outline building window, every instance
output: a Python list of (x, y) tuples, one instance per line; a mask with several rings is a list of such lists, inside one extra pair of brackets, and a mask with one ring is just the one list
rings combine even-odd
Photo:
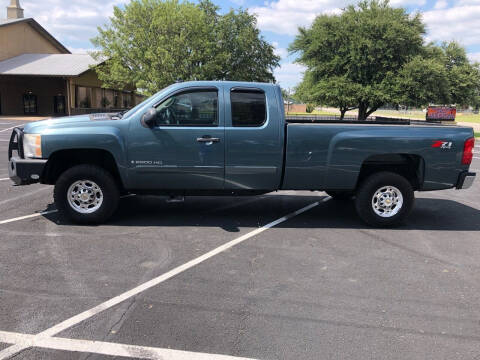
[(127, 109), (131, 107), (131, 106), (132, 100), (131, 102), (132, 95), (129, 93), (123, 93), (123, 108)]
[(118, 109), (119, 107), (119, 95), (118, 91), (114, 91), (113, 94), (113, 105), (115, 109)]
[(105, 89), (104, 98), (103, 100), (102, 98), (102, 104), (106, 105), (105, 108), (112, 108), (113, 105), (114, 107), (113, 101), (114, 103), (113, 95), (113, 91), (109, 89)]
[(37, 96), (29, 92), (23, 96), (24, 109), (24, 113), (27, 114), (36, 114), (37, 112)]
[(91, 96), (91, 88), (90, 88), (78, 86), (76, 88), (76, 102), (77, 108), (91, 108), (92, 101)]
[(264, 91), (253, 89), (241, 89), (237, 90), (233, 89), (231, 92), (231, 101), (232, 123), (234, 127), (258, 127), (263, 125), (266, 120), (266, 101)]

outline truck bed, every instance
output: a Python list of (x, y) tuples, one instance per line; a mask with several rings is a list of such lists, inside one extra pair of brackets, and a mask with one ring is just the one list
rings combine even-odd
[[(310, 189), (353, 190), (356, 186), (363, 163), (387, 161), (393, 164), (400, 162), (404, 159), (413, 159), (422, 173), (423, 180), (419, 190), (440, 190), (454, 187), (461, 171), (469, 170), (467, 166), (462, 166), (460, 161), (465, 140), (473, 136), (472, 128), (419, 121), (412, 122), (354, 121), (315, 120), (311, 121), (293, 119), (297, 121), (286, 121), (286, 151), (284, 179), (282, 189)], [(442, 149), (431, 145), (435, 142), (445, 142), (446, 147)]]

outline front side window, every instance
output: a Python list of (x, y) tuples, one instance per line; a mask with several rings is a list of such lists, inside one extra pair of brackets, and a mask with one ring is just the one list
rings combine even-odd
[(232, 123), (233, 127), (258, 127), (263, 125), (266, 120), (266, 102), (265, 95), (263, 91), (253, 89), (251, 90), (245, 89), (234, 90), (231, 91), (231, 101)]
[(204, 126), (213, 127), (218, 126), (218, 96), (217, 91), (208, 90), (206, 91), (193, 91), (177, 94), (169, 98), (156, 107), (157, 112), (156, 125), (159, 126)]

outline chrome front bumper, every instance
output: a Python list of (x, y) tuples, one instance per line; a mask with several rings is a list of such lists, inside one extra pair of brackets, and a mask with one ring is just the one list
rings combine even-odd
[[(47, 159), (25, 159), (23, 151), (23, 129), (17, 127), (13, 129), (8, 148), (8, 157), (9, 161), (8, 166), (9, 176), (15, 185), (27, 185), (40, 182)], [(14, 156), (14, 152), (16, 152), (18, 156)]]

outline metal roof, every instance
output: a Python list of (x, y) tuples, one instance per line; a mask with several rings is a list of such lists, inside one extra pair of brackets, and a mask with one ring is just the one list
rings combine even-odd
[(89, 70), (92, 65), (98, 65), (102, 61), (97, 61), (87, 54), (24, 54), (0, 62), (0, 75), (21, 75), (44, 76), (77, 76)]

